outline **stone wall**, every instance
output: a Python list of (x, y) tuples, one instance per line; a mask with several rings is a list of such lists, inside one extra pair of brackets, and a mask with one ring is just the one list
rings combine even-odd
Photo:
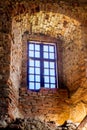
[(20, 109), (22, 110), (22, 114), (23, 114), (25, 118), (32, 117), (34, 118), (37, 117), (41, 120), (50, 121), (55, 121), (57, 123), (61, 124), (66, 120), (69, 118), (69, 108), (66, 102), (65, 102), (68, 98), (68, 96), (66, 95), (68, 95), (66, 90), (58, 89), (60, 90), (56, 89), (48, 89), (42, 88), (39, 92), (35, 92), (28, 90), (26, 89), (28, 88), (20, 88), (20, 96), (19, 100), (20, 104)]
[[(54, 37), (61, 40), (62, 42), (62, 49), (63, 69), (63, 84), (68, 87), (70, 91), (74, 91), (80, 87), (82, 80), (85, 75), (85, 66), (86, 50), (84, 49), (85, 47), (86, 42), (84, 41), (86, 37), (85, 36), (83, 40), (84, 33), (83, 30), (84, 26), (86, 26), (86, 10), (85, 6), (84, 8), (76, 6), (77, 7), (70, 6), (63, 2), (60, 2), (60, 4), (52, 3), (54, 4), (46, 3), (42, 4), (42, 3), (38, 5), (39, 4), (34, 5), (33, 3), (29, 3), (26, 4), (26, 2), (23, 4), (24, 3), (17, 5), (17, 17), (15, 13), (14, 15), (15, 15), (13, 19), (14, 25), (13, 34), (19, 36), (18, 39), (15, 37), (13, 38), (17, 41), (16, 44), (18, 43), (19, 39), (21, 39), (21, 35), (25, 33), (23, 32), (29, 31), (30, 34), (39, 34), (48, 35), (52, 37)], [(23, 10), (24, 8), (24, 14), (23, 12), (21, 13), (21, 9), (19, 10), (18, 11), (18, 7), (22, 7), (22, 12)], [(25, 6), (29, 6), (30, 8), (29, 8)], [(31, 4), (32, 4), (32, 7), (31, 6)]]
[(11, 42), (9, 36), (10, 36), (11, 28), (11, 24), (10, 13), (9, 15), (5, 9), (6, 8), (6, 4), (0, 1), (0, 118), (1, 120), (1, 115), (6, 116), (4, 115), (8, 113), (8, 104), (10, 100), (8, 94), (9, 96), (9, 87), (8, 82), (7, 84), (9, 78), (10, 72), (10, 58)]
[[(21, 70), (22, 66), (21, 68), (22, 64), (22, 43), (20, 39), (20, 32), (19, 34), (18, 29), (16, 31), (14, 27), (15, 27), (15, 24), (12, 20), (12, 26), (11, 41), (11, 52), (10, 57), (11, 55), (11, 59), (10, 62), (11, 60), (10, 67), (10, 78), (11, 88), (10, 88), (12, 95), (11, 94), (12, 103), (11, 101), (12, 109), (12, 114), (13, 114), (15, 118), (19, 116), (17, 115), (20, 115), (20, 113), (18, 109), (18, 104), (19, 94), (19, 90), (21, 83)], [(10, 110), (11, 112), (11, 109)]]
[[(18, 48), (15, 48), (16, 44), (15, 46), (13, 42), (12, 32), (11, 34), (12, 28), (12, 14), (10, 7), (11, 9), (10, 1), (0, 1), (0, 119), (1, 119), (3, 115), (3, 117), (7, 114), (12, 118), (14, 118), (18, 116), (18, 114), (16, 114), (18, 110), (17, 106), (18, 106), (18, 86), (20, 81), (18, 75), (19, 77), (20, 73), (16, 68), (16, 67), (20, 67), (16, 64), (15, 66), (16, 59), (18, 58), (18, 54), (19, 52)], [(15, 54), (17, 51), (17, 57)]]
[[(87, 40), (86, 36), (87, 34), (87, 5), (82, 6), (78, 4), (71, 3), (67, 3), (67, 1), (56, 1), (52, 3), (52, 1), (48, 2), (42, 2), (38, 3), (37, 1), (30, 1), (24, 0), (20, 2), (12, 1), (8, 1), (6, 0), (5, 4), (4, 1), (0, 2), (1, 8), (0, 16), (2, 21), (0, 24), (1, 29), (0, 30), (0, 36), (1, 40), (0, 49), (0, 59), (1, 57), (0, 63), (1, 67), (0, 72), (0, 89), (2, 92), (0, 92), (1, 103), (0, 108), (0, 112), (3, 116), (5, 113), (9, 113), (12, 118), (21, 117), (20, 110), (24, 116), (31, 114), (33, 106), (30, 102), (34, 103), (34, 99), (36, 102), (36, 98), (44, 100), (43, 90), (38, 93), (33, 93), (27, 90), (26, 79), (26, 63), (24, 67), (23, 64), (26, 60), (26, 55), (24, 49), (26, 42), (26, 38), (23, 42), (23, 36), (25, 32), (31, 34), (35, 34), (46, 35), (54, 38), (59, 41), (63, 41), (60, 43), (61, 49), (61, 54), (62, 62), (59, 62), (62, 67), (62, 70), (59, 70), (59, 74), (61, 85), (66, 87), (70, 94), (70, 98), (68, 100), (66, 92), (62, 93), (65, 90), (56, 90), (55, 94), (50, 90), (46, 92), (51, 101), (49, 105), (52, 110), (51, 103), (52, 102), (58, 112), (57, 117), (53, 120), (57, 120), (60, 123), (67, 119), (67, 118), (71, 119), (75, 122), (79, 122), (83, 119), (87, 112), (87, 100), (86, 96), (87, 88), (86, 64), (87, 54), (87, 44), (86, 46)], [(60, 107), (55, 104), (54, 99), (57, 98), (59, 103), (61, 100)], [(50, 117), (48, 112), (46, 119), (52, 120), (52, 116)], [(38, 100), (35, 108), (37, 108), (38, 104), (40, 109), (41, 107)], [(51, 114), (56, 116), (54, 109)], [(51, 92), (53, 99), (49, 96)], [(65, 110), (64, 112), (64, 106), (69, 111)], [(3, 114), (2, 109), (5, 109)], [(32, 94), (36, 95), (34, 98)], [(62, 108), (61, 103), (63, 106), (63, 112)], [(66, 96), (63, 98), (64, 94)], [(47, 97), (45, 96), (47, 102)], [(44, 113), (41, 115), (44, 116)], [(3, 96), (3, 92), (5, 95)], [(37, 95), (41, 94), (41, 96)], [(29, 100), (29, 104), (27, 103)], [(33, 109), (34, 113), (37, 113), (34, 111)], [(3, 98), (3, 103), (2, 101)], [(44, 104), (45, 106), (45, 101)]]

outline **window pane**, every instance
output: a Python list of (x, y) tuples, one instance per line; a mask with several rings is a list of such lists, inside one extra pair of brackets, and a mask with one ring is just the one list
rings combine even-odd
[(43, 50), (47, 52), (48, 52), (48, 45), (44, 45)]
[(29, 55), (30, 57), (34, 57), (34, 51), (29, 51)]
[(44, 68), (49, 68), (49, 62), (45, 61), (44, 64)]
[(55, 84), (51, 84), (51, 88), (55, 88)]
[(49, 83), (49, 76), (44, 76), (44, 81), (45, 83)]
[(36, 51), (35, 53), (35, 57), (39, 58), (40, 56), (40, 52)]
[(36, 60), (35, 62), (35, 66), (38, 67), (40, 67), (40, 61)]
[[(55, 46), (52, 44), (41, 44), (38, 42), (39, 43), (35, 42), (30, 42), (28, 48), (29, 49), (28, 54), (29, 58), (28, 56), (28, 75), (29, 89), (37, 90), (40, 89), (41, 85), (42, 86), (46, 88), (55, 88), (56, 79), (55, 75), (56, 77), (55, 66), (56, 62), (54, 61), (56, 61), (55, 56), (56, 58), (55, 53)], [(41, 49), (43, 50), (40, 50)]]
[(54, 53), (49, 53), (50, 55), (50, 59), (54, 59)]
[(40, 89), (40, 83), (36, 83), (36, 90)]
[(29, 73), (34, 74), (34, 68), (32, 67), (29, 68)]
[(54, 46), (49, 46), (49, 50), (50, 52), (54, 52)]
[(30, 59), (29, 62), (29, 66), (34, 66), (34, 60)]
[(45, 88), (49, 88), (49, 84), (45, 83), (44, 86)]
[(50, 81), (51, 83), (55, 83), (55, 77), (50, 77)]
[(29, 50), (34, 50), (34, 44), (29, 44)]
[(48, 58), (48, 53), (44, 52), (44, 58), (48, 59), (46, 58)]
[(40, 68), (35, 68), (35, 72), (36, 74), (40, 74)]
[(36, 82), (40, 82), (40, 77), (41, 76), (37, 75), (35, 77), (36, 81), (35, 79)]
[(54, 69), (50, 69), (50, 75), (56, 76), (55, 75), (55, 70)]
[(34, 89), (34, 84), (35, 83), (31, 82), (29, 84), (29, 89)]
[(50, 62), (50, 68), (54, 68), (54, 62)]
[(40, 51), (40, 45), (35, 45), (35, 50)]
[(44, 75), (49, 75), (49, 69), (44, 69)]
[(34, 75), (29, 75), (29, 81), (34, 81)]

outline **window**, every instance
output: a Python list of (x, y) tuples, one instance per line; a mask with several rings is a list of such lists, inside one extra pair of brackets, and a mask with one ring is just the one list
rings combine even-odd
[(28, 71), (27, 75), (28, 89), (33, 90), (38, 90), (42, 87), (49, 88), (56, 88), (57, 84), (56, 75), (56, 45), (52, 43), (41, 43), (33, 41), (29, 41), (31, 42), (28, 42)]

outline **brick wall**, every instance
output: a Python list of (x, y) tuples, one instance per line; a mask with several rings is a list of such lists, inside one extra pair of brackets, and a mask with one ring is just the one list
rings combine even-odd
[(10, 14), (9, 15), (5, 9), (6, 5), (6, 4), (2, 2), (0, 2), (0, 6), (1, 4), (0, 9), (0, 118), (1, 120), (1, 116), (6, 116), (4, 115), (8, 113), (8, 107), (9, 99), (10, 101), (8, 94), (9, 96), (9, 85), (7, 83), (9, 78), (10, 72), (10, 56), (11, 42), (9, 38), (9, 37), (11, 30), (11, 25), (10, 27), (11, 23)]
[(19, 77), (18, 77), (20, 74), (17, 69), (19, 67), (16, 63), (16, 66), (14, 61), (17, 61), (15, 60), (18, 56), (15, 55), (16, 52), (19, 53), (18, 47), (16, 48), (15, 49), (16, 45), (14, 45), (13, 37), (11, 32), (12, 28), (12, 16), (10, 6), (10, 2), (4, 1), (0, 1), (0, 32), (0, 120), (1, 118), (1, 117), (6, 115), (7, 114), (12, 118), (19, 116), (16, 114), (18, 110), (17, 106), (18, 106), (18, 87), (20, 80), (19, 82)]
[[(19, 15), (15, 16), (13, 19), (14, 26), (13, 33), (15, 37), (14, 38), (17, 45), (19, 43), (19, 39), (21, 39), (21, 34), (23, 34), (28, 31), (30, 35), (31, 34), (39, 34), (48, 35), (51, 37), (53, 37), (62, 42), (60, 43), (62, 47), (62, 54), (61, 52), (62, 57), (63, 67), (61, 64), (62, 68), (62, 76), (61, 74), (63, 85), (66, 86), (70, 91), (74, 91), (78, 89), (81, 84), (82, 80), (85, 75), (85, 61), (84, 61), (86, 53), (86, 50), (84, 50), (86, 44), (82, 38), (84, 34), (83, 29), (84, 26), (86, 26), (85, 24), (86, 16), (85, 9), (83, 10), (83, 8), (81, 7), (75, 6), (77, 7), (70, 6), (63, 2), (60, 2), (60, 4), (52, 4), (54, 5), (48, 3), (44, 4), (36, 5), (32, 4), (32, 8), (25, 8), (26, 4), (22, 5), (17, 5), (17, 10), (18, 8), (18, 6), (23, 6), (20, 8), (24, 8), (26, 13), (22, 13), (18, 10)], [(30, 4), (27, 6), (31, 6), (31, 3), (27, 3)], [(23, 45), (22, 52), (24, 47)], [(82, 13), (81, 13), (82, 11), (84, 12)], [(17, 38), (18, 36), (18, 40)]]
[[(0, 78), (0, 99), (1, 97), (0, 113), (4, 114), (8, 113), (12, 118), (21, 117), (20, 111), (25, 116), (30, 114), (33, 110), (32, 116), (35, 116), (35, 111), (39, 109), (42, 105), (40, 107), (39, 101), (40, 97), (42, 100), (46, 99), (43, 103), (45, 108), (45, 102), (49, 102), (50, 109), (54, 111), (49, 112), (49, 108), (47, 105), (47, 111), (44, 111), (42, 115), (46, 120), (51, 120), (54, 115), (56, 121), (60, 123), (67, 119), (71, 119), (75, 121), (81, 121), (84, 116), (86, 115), (87, 111), (87, 98), (86, 96), (87, 88), (86, 66), (85, 59), (87, 59), (87, 44), (86, 46), (87, 40), (86, 36), (87, 34), (87, 13), (86, 5), (81, 5), (69, 3), (61, 1), (57, 2), (42, 2), (38, 3), (36, 0), (36, 3), (31, 1), (27, 2), (26, 0), (21, 2), (11, 1), (5, 0), (7, 1), (0, 1), (1, 8), (0, 15), (1, 19), (0, 24)], [(27, 40), (30, 40), (29, 34), (35, 34), (46, 35), (50, 37), (55, 38), (58, 42), (57, 41), (58, 47), (58, 52), (60, 52), (59, 56), (61, 60), (58, 61), (60, 68), (59, 73), (60, 79), (59, 77), (61, 87), (64, 86), (69, 90), (70, 94), (70, 98), (68, 100), (67, 97), (68, 97), (65, 90), (55, 90), (55, 95), (53, 90), (42, 90), (38, 93), (32, 92), (26, 90), (27, 87), (26, 82), (26, 69), (27, 65), (22, 64), (27, 62), (26, 55), (26, 46)], [(33, 105), (36, 101), (36, 97), (38, 98), (37, 103), (34, 110), (33, 109)], [(23, 39), (24, 33), (28, 33), (27, 38)], [(59, 106), (54, 102), (57, 97)], [(49, 96), (51, 102), (47, 101)], [(38, 115), (42, 112), (42, 108), (38, 114)], [(50, 96), (50, 92), (53, 99)], [(30, 101), (28, 105), (27, 101)], [(57, 107), (56, 110), (53, 109)], [(31, 101), (31, 105), (29, 105), (30, 103)], [(39, 108), (37, 107), (39, 104)], [(45, 91), (47, 94), (46, 96)], [(46, 118), (45, 117), (46, 112)], [(45, 98), (44, 96), (45, 93)], [(53, 107), (54, 104), (54, 108)]]
[[(20, 89), (20, 96), (19, 100), (20, 104), (20, 109), (21, 109), (24, 116), (24, 117), (28, 118), (29, 117), (37, 117), (41, 119), (41, 120), (50, 121), (55, 121), (57, 123), (63, 123), (64, 118), (66, 120), (67, 120), (69, 115), (68, 107), (65, 101), (67, 98), (68, 100), (68, 95), (66, 90), (58, 89), (49, 89), (41, 88), (39, 92), (36, 92), (28, 90), (25, 87)], [(63, 117), (62, 118), (60, 122), (61, 113)]]
[[(68, 100), (69, 93), (67, 91), (67, 87), (64, 91), (64, 89), (51, 89), (41, 88), (40, 91), (36, 92), (28, 90), (27, 81), (27, 43), (29, 40), (33, 40), (42, 42), (45, 41), (51, 43), (49, 42), (56, 43), (57, 45), (58, 53), (56, 53), (60, 55), (60, 57), (58, 57), (58, 70), (60, 70), (58, 75), (59, 79), (59, 83), (58, 87), (61, 88), (65, 88), (65, 86), (61, 86), (62, 82), (63, 82), (62, 79), (63, 79), (62, 76), (62, 45), (61, 47), (62, 41), (59, 39), (54, 38), (56, 37), (50, 37), (49, 35), (39, 34), (40, 33), (34, 34), (29, 34), (29, 31), (25, 31), (23, 36), (22, 37), (22, 48), (23, 46), (22, 55), (22, 78), (21, 85), (19, 93), (20, 97), (19, 98), (19, 107), (23, 115), (28, 118), (29, 117), (37, 117), (43, 120), (49, 121), (50, 120), (58, 122), (63, 123), (63, 121), (68, 119), (69, 114), (68, 107), (66, 101), (67, 98)], [(60, 111), (62, 114), (63, 112), (62, 116), (63, 116), (60, 122), (61, 115), (60, 117), (59, 115)], [(66, 108), (64, 107), (67, 106)], [(67, 113), (66, 115), (64, 114)]]

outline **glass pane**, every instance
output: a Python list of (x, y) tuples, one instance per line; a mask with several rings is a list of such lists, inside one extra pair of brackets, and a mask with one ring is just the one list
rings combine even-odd
[(36, 90), (40, 89), (40, 83), (36, 83)]
[(35, 50), (40, 51), (40, 45), (35, 45)]
[(56, 76), (55, 75), (55, 70), (54, 69), (50, 69), (50, 75)]
[(34, 89), (34, 84), (35, 83), (31, 82), (29, 84), (29, 89)]
[(48, 58), (48, 53), (44, 52), (44, 58), (48, 59), (46, 58)]
[(55, 88), (55, 84), (51, 84), (51, 88)]
[(34, 74), (34, 68), (32, 67), (29, 68), (29, 73)]
[(35, 81), (38, 82), (40, 82), (40, 76), (38, 75), (35, 76)]
[(34, 75), (29, 75), (29, 81), (34, 81)]
[(29, 66), (34, 66), (34, 60), (30, 59), (29, 62)]
[(36, 74), (40, 74), (40, 68), (35, 68), (35, 72)]
[(35, 62), (35, 66), (38, 67), (40, 67), (40, 61), (36, 60)]
[(49, 85), (50, 84), (45, 83), (44, 86), (46, 88), (50, 88)]
[(29, 50), (34, 50), (34, 44), (29, 44)]
[(35, 53), (35, 57), (39, 58), (40, 56), (40, 52), (36, 51)]
[(54, 52), (54, 46), (49, 46), (49, 50), (50, 52)]
[(55, 83), (55, 77), (50, 77), (50, 81), (51, 83)]
[(43, 50), (47, 52), (48, 52), (48, 45), (44, 45)]
[(49, 75), (49, 69), (44, 69), (44, 75)]
[(29, 57), (34, 57), (34, 51), (29, 51)]
[(50, 68), (54, 68), (54, 62), (50, 62)]
[(54, 53), (49, 53), (50, 55), (50, 59), (54, 59)]
[(45, 61), (44, 62), (44, 68), (49, 68), (49, 62)]
[(44, 81), (45, 83), (49, 83), (49, 76), (44, 76)]

